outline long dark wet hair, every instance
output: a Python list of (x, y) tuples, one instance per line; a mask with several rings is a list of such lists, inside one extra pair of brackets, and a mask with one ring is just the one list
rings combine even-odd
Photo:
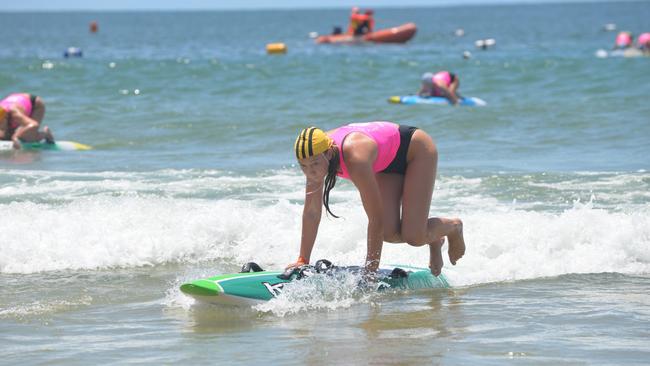
[(329, 207), (329, 196), (330, 192), (334, 187), (336, 183), (337, 177), (337, 172), (340, 166), (339, 152), (339, 148), (334, 148), (330, 150), (333, 152), (331, 160), (329, 159), (328, 173), (325, 179), (324, 185), (323, 200), (323, 204), (326, 209), (327, 213), (335, 218), (340, 218), (332, 212)]

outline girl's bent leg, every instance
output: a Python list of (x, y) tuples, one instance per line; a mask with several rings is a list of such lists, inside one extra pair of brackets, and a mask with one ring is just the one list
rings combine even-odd
[(37, 96), (35, 99), (35, 103), (32, 107), (32, 113), (30, 117), (39, 123), (39, 125), (41, 124), (44, 118), (45, 110), (45, 106), (41, 98)]
[(435, 241), (429, 244), (430, 256), (429, 266), (431, 273), (435, 276), (439, 276), (441, 272), (443, 265), (443, 261), (441, 251), (441, 247), (444, 242), (444, 238), (442, 238), (438, 241)]
[(417, 130), (414, 134), (409, 147), (409, 160), (404, 182), (402, 209), (402, 224), (401, 233), (402, 239), (411, 245), (418, 246), (426, 244), (430, 245), (430, 265), (434, 274), (438, 275), (442, 267), (442, 261), (440, 253), (440, 247), (444, 241), (444, 237), (448, 237), (450, 263), (454, 264), (462, 257), (465, 251), (465, 245), (462, 233), (462, 223), (460, 219), (434, 218), (429, 218), (429, 210), (435, 182), (438, 156), (436, 146), (430, 137), (423, 131)]
[(22, 134), (19, 139), (25, 142), (38, 142), (44, 139), (45, 138), (45, 134), (44, 134), (38, 130), (39, 126), (38, 124), (34, 123), (32, 123), (27, 127), (23, 130)]
[(463, 225), (461, 220), (457, 218), (430, 218), (428, 221), (428, 226), (429, 232), (433, 239), (432, 243), (438, 238), (448, 237), (448, 253), (450, 261), (453, 265), (465, 254), (465, 244), (463, 234)]
[(403, 188), (403, 183), (404, 179), (402, 175), (396, 174), (378, 173), (376, 177), (381, 194), (384, 212), (383, 216), (384, 232), (384, 241), (394, 243), (401, 243), (402, 241), (400, 234), (401, 229), (400, 214), (401, 197)]
[(423, 130), (416, 130), (413, 134), (408, 151), (407, 159), (408, 163), (404, 178), (404, 183), (402, 195), (402, 222), (401, 233), (402, 239), (410, 245), (419, 246), (431, 243), (433, 239), (429, 234), (428, 222), (430, 205), (434, 187), (437, 164), (437, 150), (431, 138)]
[(431, 138), (422, 129), (414, 132), (410, 145), (407, 158), (408, 164), (405, 176), (402, 198), (402, 226), (401, 235), (404, 241), (413, 246), (429, 245), (430, 254), (429, 263), (432, 274), (439, 275), (443, 264), (441, 253), (442, 240), (440, 236), (434, 238), (430, 232), (428, 216), (434, 187), (437, 164), (437, 149)]
[(54, 138), (52, 133), (48, 126), (44, 126), (42, 134), (44, 139), (49, 143), (54, 143)]

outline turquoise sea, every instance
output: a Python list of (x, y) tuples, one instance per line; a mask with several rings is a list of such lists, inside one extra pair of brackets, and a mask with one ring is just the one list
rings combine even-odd
[[(375, 9), (378, 29), (415, 21), (419, 29), (413, 41), (403, 45), (315, 45), (309, 32), (327, 33), (336, 25), (344, 25), (350, 9), (272, 11), (0, 13), (0, 95), (23, 91), (40, 95), (46, 103), (45, 121), (57, 138), (93, 145), (91, 152), (0, 151), (0, 364), (262, 364), (646, 365), (650, 357), (650, 58), (596, 57), (596, 50), (611, 48), (618, 30), (650, 32), (650, 1)], [(441, 156), (430, 215), (462, 217), (468, 253), (456, 266), (444, 265), (452, 290), (359, 295), (350, 288), (338, 288), (308, 297), (287, 295), (254, 309), (227, 309), (197, 304), (177, 289), (188, 280), (236, 271), (245, 262), (254, 261), (266, 268), (281, 268), (298, 255), (304, 181), (291, 149), (296, 135), (307, 124), (329, 129), (350, 122), (385, 120), (418, 126), (435, 138)], [(365, 216), (356, 191), (349, 182), (340, 182), (331, 195), (332, 208), (342, 219), (323, 219), (313, 257), (344, 265), (359, 265), (365, 256)], [(422, 72), (449, 69), (461, 78), (460, 94), (485, 99), (486, 108), (389, 105), (388, 96), (416, 93)], [(427, 266), (427, 249), (385, 244), (382, 262)], [(287, 55), (266, 55), (265, 44), (284, 41)], [(63, 58), (63, 52), (70, 46), (82, 48), (83, 58)], [(493, 38), (497, 44), (485, 51), (474, 47), (475, 40)], [(93, 19), (100, 27), (95, 35), (87, 30)], [(603, 30), (606, 23), (616, 23), (617, 32)]]

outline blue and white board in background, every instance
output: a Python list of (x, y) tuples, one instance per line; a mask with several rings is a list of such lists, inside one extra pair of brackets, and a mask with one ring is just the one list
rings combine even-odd
[[(40, 142), (24, 143), (21, 144), (21, 150), (48, 150), (69, 151), (86, 150), (90, 150), (93, 148), (91, 146), (76, 142), (72, 141), (57, 141), (53, 143)], [(9, 151), (14, 150), (12, 141), (0, 141), (0, 151)]]
[(602, 49), (597, 50), (595, 54), (596, 58), (619, 57), (632, 58), (646, 56), (650, 56), (650, 54), (644, 54), (640, 49), (634, 48), (628, 48), (626, 49), (621, 49), (609, 51)]
[[(451, 104), (449, 100), (443, 97), (422, 97), (415, 95), (410, 95), (408, 96), (392, 96), (387, 100), (391, 103), (408, 105), (417, 104), (430, 104), (447, 105)], [(464, 106), (484, 106), (488, 104), (485, 101), (479, 98), (473, 97), (464, 97), (459, 100), (459, 105)]]

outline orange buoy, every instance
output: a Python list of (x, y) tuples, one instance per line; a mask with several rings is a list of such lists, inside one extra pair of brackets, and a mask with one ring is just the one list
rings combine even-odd
[(266, 45), (266, 49), (268, 54), (283, 54), (287, 52), (287, 48), (285, 44), (283, 43), (270, 43)]
[(96, 21), (92, 21), (89, 26), (90, 32), (92, 33), (96, 33), (98, 30), (98, 25)]

